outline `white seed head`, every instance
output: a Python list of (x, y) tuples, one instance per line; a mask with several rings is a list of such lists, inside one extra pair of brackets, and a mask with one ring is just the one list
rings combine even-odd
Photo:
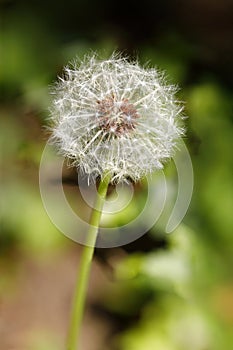
[(137, 62), (131, 62), (119, 55), (114, 54), (107, 60), (101, 60), (95, 55), (86, 58), (81, 62), (73, 64), (65, 68), (65, 72), (53, 89), (54, 98), (52, 103), (51, 112), (52, 131), (51, 142), (55, 144), (61, 154), (71, 160), (71, 164), (77, 167), (92, 179), (107, 173), (111, 173), (113, 182), (118, 182), (129, 178), (136, 181), (152, 171), (162, 168), (164, 162), (172, 156), (177, 141), (183, 130), (180, 126), (181, 113), (182, 109), (181, 104), (175, 100), (176, 87), (165, 84), (163, 75), (155, 69), (140, 67)]

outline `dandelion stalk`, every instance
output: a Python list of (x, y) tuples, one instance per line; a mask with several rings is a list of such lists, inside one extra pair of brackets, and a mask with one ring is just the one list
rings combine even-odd
[(87, 234), (87, 239), (86, 244), (83, 248), (83, 250), (79, 267), (79, 274), (75, 291), (72, 311), (71, 316), (70, 329), (69, 329), (67, 345), (67, 350), (76, 350), (77, 346), (80, 336), (80, 332), (83, 315), (88, 284), (92, 260), (101, 217), (103, 207), (109, 183), (111, 178), (110, 175), (104, 175), (99, 185), (95, 203), (91, 216), (90, 221), (90, 226), (89, 230)]

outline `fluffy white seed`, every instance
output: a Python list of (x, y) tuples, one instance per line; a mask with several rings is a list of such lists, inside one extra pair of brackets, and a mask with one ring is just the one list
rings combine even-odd
[(135, 182), (147, 174), (163, 167), (163, 162), (172, 157), (177, 140), (183, 132), (180, 123), (182, 109), (181, 104), (176, 101), (175, 96), (176, 88), (165, 83), (162, 75), (155, 69), (140, 67), (137, 62), (130, 62), (125, 58), (118, 55), (113, 55), (107, 60), (101, 60), (95, 55), (87, 57), (81, 62), (66, 67), (64, 75), (55, 85), (52, 92), (54, 96), (51, 109), (51, 115), (52, 131), (51, 142), (55, 144), (61, 154), (71, 160), (71, 164), (78, 167), (80, 171), (84, 172), (92, 179), (110, 172), (114, 183), (130, 178)]

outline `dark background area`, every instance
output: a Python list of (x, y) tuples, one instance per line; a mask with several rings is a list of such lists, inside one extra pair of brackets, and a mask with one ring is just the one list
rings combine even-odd
[[(168, 55), (175, 60), (183, 60), (185, 65), (188, 65), (188, 72), (185, 82), (196, 82), (203, 78), (203, 74), (207, 74), (211, 77), (220, 81), (228, 87), (232, 87), (233, 74), (232, 69), (232, 63), (233, 51), (232, 47), (233, 27), (233, 4), (231, 0), (217, 1), (210, 0), (184, 1), (180, 0), (176, 1), (166, 0), (161, 2), (145, 0), (143, 3), (131, 1), (120, 1), (116, 2), (110, 1), (48, 1), (44, 2), (33, 0), (31, 1), (3, 1), (1, 5), (2, 11), (2, 29), (6, 28), (20, 32), (25, 30), (25, 35), (29, 37), (26, 42), (31, 40), (37, 49), (42, 50), (41, 63), (49, 61), (50, 52), (49, 43), (53, 46), (70, 44), (72, 42), (91, 49), (98, 47), (101, 42), (104, 50), (104, 41), (110, 42), (113, 47), (132, 55), (140, 56), (145, 48), (154, 52), (161, 51)], [(37, 34), (36, 41), (33, 40), (33, 35)], [(149, 54), (147, 60), (151, 59)]]

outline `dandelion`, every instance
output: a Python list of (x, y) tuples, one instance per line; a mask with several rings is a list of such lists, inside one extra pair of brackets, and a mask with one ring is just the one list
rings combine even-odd
[(119, 55), (113, 54), (108, 60), (101, 60), (95, 55), (86, 58), (81, 62), (66, 67), (64, 75), (54, 87), (53, 92), (54, 96), (51, 109), (51, 118), (52, 130), (51, 143), (55, 145), (60, 153), (82, 172), (88, 175), (89, 180), (95, 181), (98, 176), (100, 180), (98, 193), (90, 219), (89, 229), (80, 262), (80, 273), (76, 288), (67, 345), (67, 350), (75, 350), (78, 343), (91, 264), (103, 207), (109, 183), (116, 183), (130, 180), (137, 181), (149, 173), (162, 168), (165, 161), (172, 157), (178, 138), (184, 133), (180, 123), (182, 107), (175, 97), (176, 88), (165, 83), (164, 76), (155, 69), (140, 67), (137, 62), (130, 62), (125, 58)]
[(164, 76), (155, 69), (150, 68), (146, 69), (139, 66), (137, 62), (129, 63), (127, 59), (117, 55), (113, 55), (107, 60), (100, 60), (95, 56), (85, 58), (79, 65), (76, 61), (72, 66), (66, 67), (64, 76), (60, 78), (53, 91), (54, 97), (51, 110), (51, 119), (53, 126), (53, 132), (51, 140), (57, 147), (60, 153), (70, 160), (72, 165), (77, 166), (81, 172), (87, 174), (90, 179), (94, 180), (99, 176), (103, 178), (103, 174), (110, 174), (111, 181), (116, 183), (129, 178), (136, 182), (147, 174), (163, 167), (163, 163), (173, 155), (177, 139), (183, 131), (179, 124), (182, 107), (175, 99), (176, 87), (165, 84)]

